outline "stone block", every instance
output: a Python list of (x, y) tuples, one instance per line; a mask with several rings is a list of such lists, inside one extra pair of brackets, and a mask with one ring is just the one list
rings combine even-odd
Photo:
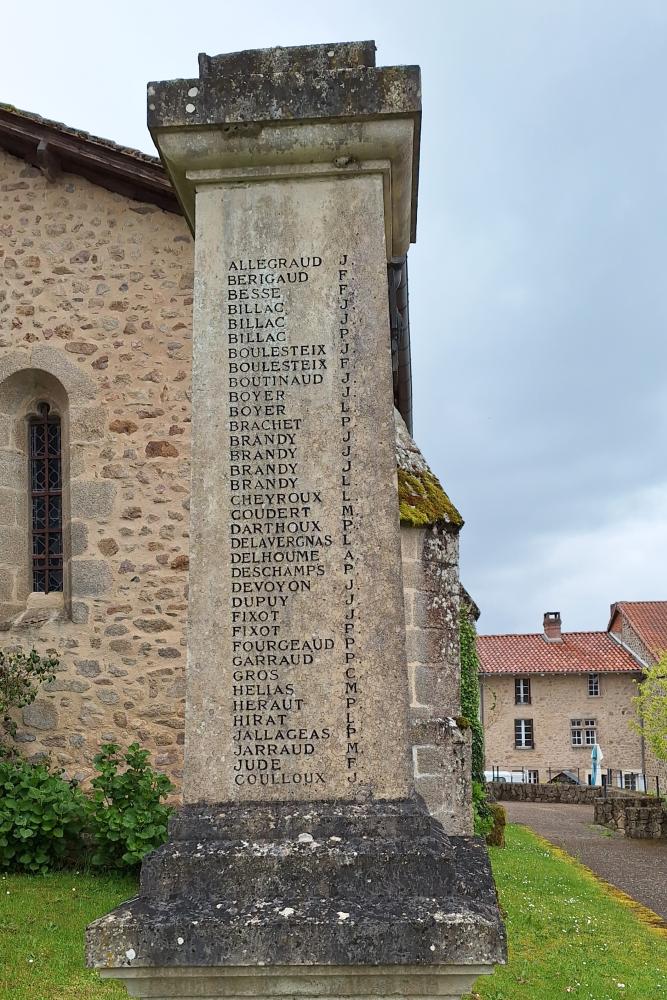
[(426, 576), (423, 563), (419, 560), (415, 561), (404, 561), (402, 568), (404, 587), (415, 590), (440, 590), (439, 581), (435, 587), (431, 578)]
[(427, 777), (439, 777), (443, 767), (443, 748), (432, 745), (430, 746), (413, 746), (413, 758), (416, 778)]
[(70, 411), (70, 439), (71, 443), (95, 441), (102, 439), (105, 433), (105, 416), (103, 408), (97, 405), (89, 407), (72, 407)]
[(30, 733), (24, 730), (18, 730), (14, 737), (15, 742), (20, 743), (28, 743), (36, 741), (36, 737), (34, 733)]
[(178, 449), (172, 444), (165, 440), (154, 440), (148, 442), (145, 447), (145, 454), (147, 458), (170, 457), (178, 457), (179, 453)]
[(424, 664), (441, 662), (444, 654), (443, 645), (443, 637), (437, 629), (430, 630), (411, 628), (406, 631), (406, 647), (407, 659), (409, 663), (420, 663)]
[(109, 648), (114, 652), (121, 654), (127, 654), (132, 652), (133, 647), (131, 642), (125, 639), (112, 639), (109, 644)]
[(112, 513), (117, 487), (112, 481), (87, 480), (74, 480), (71, 485), (70, 491), (71, 495), (71, 512), (72, 518), (79, 518), (98, 521), (106, 521)]
[(85, 702), (81, 707), (79, 715), (79, 719), (82, 724), (93, 731), (99, 731), (99, 727), (104, 717), (103, 711), (89, 702)]
[(424, 564), (435, 563), (440, 566), (453, 566), (458, 564), (459, 543), (458, 538), (458, 532), (453, 531), (450, 527), (435, 527), (428, 529), (425, 533), (422, 555)]
[(78, 601), (73, 601), (71, 605), (71, 619), (74, 624), (87, 624), (89, 617), (89, 607), (84, 602)]
[(460, 702), (458, 672), (453, 666), (443, 663), (435, 665), (417, 665), (414, 669), (414, 687), (415, 707), (423, 706), (435, 711), (437, 716), (457, 716)]
[(22, 494), (18, 494), (13, 490), (3, 488), (0, 492), (0, 526), (12, 526), (16, 524), (17, 516), (17, 501), (19, 496), (23, 496)]
[(25, 532), (20, 527), (4, 527), (0, 533), (0, 561), (4, 564), (16, 567), (28, 563), (29, 551), (28, 546), (29, 542)]
[(101, 669), (99, 661), (98, 660), (75, 660), (75, 668), (78, 675), (90, 678), (94, 678), (100, 675)]
[(435, 973), (422, 967), (404, 964), (384, 966), (339, 966), (295, 965), (288, 968), (277, 969), (270, 966), (210, 966), (206, 968), (192, 968), (183, 965), (152, 968), (132, 967), (130, 962), (126, 967), (111, 971), (100, 968), (99, 973), (103, 979), (112, 975), (125, 985), (131, 997), (181, 1000), (194, 997), (204, 1000), (238, 1000), (255, 997), (265, 1000), (293, 1000), (299, 996), (313, 1000), (359, 1000), (364, 998), (400, 997), (406, 1000), (459, 1000), (463, 995), (467, 996), (473, 984), (480, 976), (489, 974), (492, 969), (482, 964), (441, 965)]
[(47, 345), (37, 344), (32, 349), (30, 361), (30, 367), (41, 369), (56, 377), (62, 384), (66, 391), (71, 408), (95, 397), (95, 384), (91, 378), (83, 372), (79, 365), (69, 360), (65, 354), (57, 348)]
[(159, 632), (171, 629), (173, 625), (170, 621), (157, 617), (152, 617), (150, 618), (138, 619), (134, 621), (135, 627), (145, 632)]
[(86, 476), (89, 472), (90, 464), (90, 446), (86, 443), (71, 443), (69, 450), (69, 478), (71, 482)]
[(101, 689), (97, 692), (97, 696), (100, 702), (106, 705), (116, 705), (121, 700), (119, 695), (115, 690)]
[(88, 527), (86, 523), (81, 521), (74, 521), (71, 525), (71, 553), (73, 557), (80, 556), (84, 554), (88, 546)]
[(0, 489), (8, 489), (18, 492), (22, 490), (27, 483), (27, 462), (26, 457), (22, 453), (7, 449), (3, 449), (0, 453)]
[(58, 711), (53, 701), (38, 698), (34, 703), (25, 707), (22, 712), (24, 725), (31, 727), (31, 728), (44, 731), (53, 730), (58, 727), (59, 719)]
[(64, 692), (83, 693), (89, 689), (91, 685), (86, 682), (74, 679), (65, 679), (58, 678), (44, 685), (44, 690), (56, 692)]
[(121, 480), (130, 478), (132, 474), (131, 469), (126, 465), (119, 463), (111, 463), (103, 466), (101, 473), (102, 477), (106, 479)]
[(138, 430), (138, 426), (134, 421), (127, 419), (116, 419), (109, 424), (109, 428), (113, 433), (130, 435), (134, 433)]
[(415, 628), (450, 630), (455, 630), (458, 638), (458, 602), (452, 601), (452, 588), (444, 588), (439, 592), (414, 591), (414, 603), (413, 624)]
[(424, 529), (408, 526), (402, 524), (400, 532), (401, 544), (401, 554), (403, 562), (416, 561), (421, 559), (422, 549), (424, 538)]
[(71, 585), (73, 597), (99, 596), (108, 591), (112, 584), (112, 574), (108, 565), (104, 560), (84, 559), (71, 559)]
[(15, 570), (10, 566), (4, 565), (0, 565), (0, 604), (8, 603), (11, 604), (15, 598)]
[(98, 550), (105, 556), (111, 556), (116, 554), (119, 550), (119, 546), (115, 539), (111, 538), (102, 538), (98, 543)]

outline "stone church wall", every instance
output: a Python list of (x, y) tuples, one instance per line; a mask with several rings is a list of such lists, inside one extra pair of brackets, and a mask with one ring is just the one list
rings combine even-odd
[[(59, 650), (62, 672), (40, 699), (21, 714), (19, 738), (28, 757), (47, 753), (69, 772), (85, 778), (101, 740), (139, 741), (155, 748), (155, 763), (178, 781), (183, 734), (182, 699), (187, 604), (192, 242), (181, 217), (126, 199), (70, 174), (50, 184), (38, 170), (0, 152), (0, 614), (6, 634), (3, 642)], [(29, 595), (28, 485), (18, 474), (28, 467), (24, 453), (25, 417), (43, 399), (61, 413), (69, 502), (65, 514), (67, 571), (64, 595)]]
[[(188, 561), (192, 266), (193, 243), (182, 217), (107, 191), (71, 174), (49, 183), (38, 170), (0, 151), (0, 626), (3, 646), (57, 650), (62, 658), (59, 675), (17, 719), (23, 752), (34, 761), (48, 756), (69, 774), (85, 780), (101, 741), (140, 742), (153, 751), (153, 762), (179, 786), (182, 760)], [(416, 785), (450, 832), (469, 832), (469, 742), (452, 721), (459, 713), (457, 528), (402, 528)], [(26, 421), (42, 401), (61, 417), (63, 438), (65, 593), (31, 594)]]

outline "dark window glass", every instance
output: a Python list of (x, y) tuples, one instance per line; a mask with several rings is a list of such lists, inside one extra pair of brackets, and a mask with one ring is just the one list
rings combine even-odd
[(33, 591), (46, 593), (63, 590), (61, 429), (59, 417), (50, 415), (48, 405), (42, 403), (39, 416), (30, 421), (30, 462), (32, 522), (32, 555)]

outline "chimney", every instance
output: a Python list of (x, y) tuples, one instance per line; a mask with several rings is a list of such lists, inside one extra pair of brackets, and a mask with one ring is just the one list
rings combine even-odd
[(561, 616), (559, 611), (553, 612), (545, 612), (543, 621), (544, 637), (547, 642), (559, 643), (563, 641), (561, 630)]

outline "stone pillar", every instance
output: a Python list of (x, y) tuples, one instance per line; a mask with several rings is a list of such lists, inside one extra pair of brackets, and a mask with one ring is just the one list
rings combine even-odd
[(132, 995), (160, 997), (286, 996), (429, 995), (457, 997), (504, 956), (504, 939), (484, 846), (468, 838), (447, 838), (412, 791), (407, 670), (396, 473), (386, 264), (405, 253), (415, 229), (420, 100), (418, 68), (376, 68), (373, 42), (200, 56), (200, 79), (151, 84), (149, 88), (149, 126), (196, 237), (193, 342), (193, 487), (189, 650), (183, 808), (170, 825), (170, 842), (143, 862), (140, 896), (89, 927), (88, 963), (125, 981)]

